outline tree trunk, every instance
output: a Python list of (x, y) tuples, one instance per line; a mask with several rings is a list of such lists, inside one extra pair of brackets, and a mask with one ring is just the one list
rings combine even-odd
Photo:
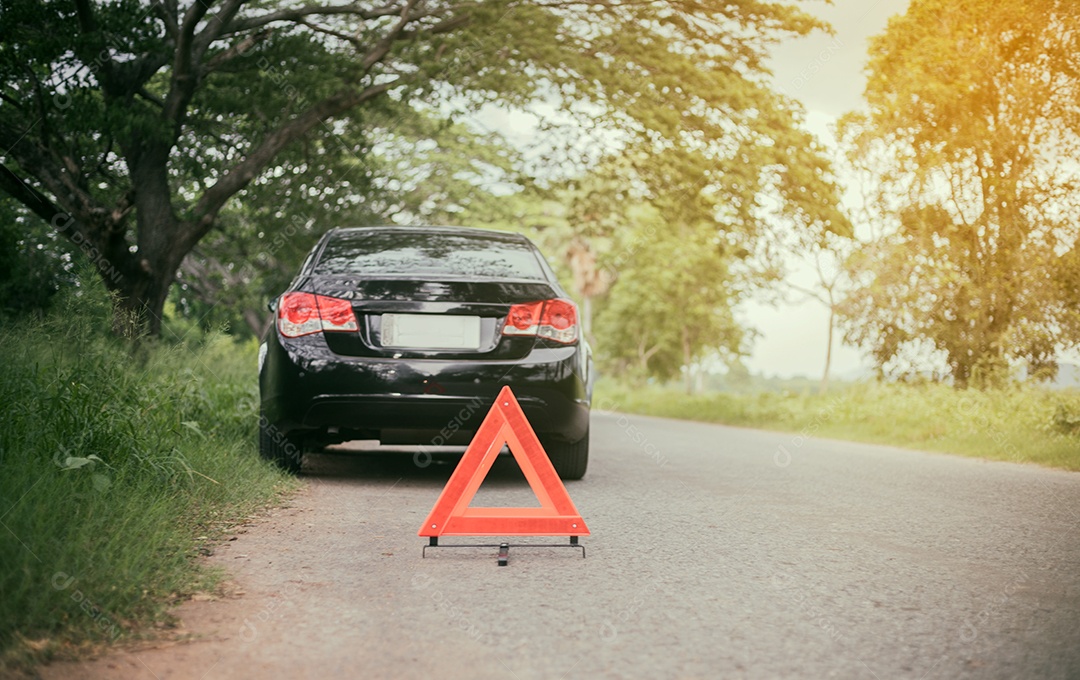
[(637, 351), (640, 369), (643, 377), (647, 377), (649, 372), (648, 363), (651, 358), (660, 348), (659, 343), (646, 349), (646, 339), (642, 337), (638, 344)]
[(118, 296), (115, 311), (119, 329), (128, 334), (147, 334), (157, 337), (161, 332), (165, 301), (182, 262), (198, 241), (192, 237), (196, 225), (179, 221), (174, 212), (168, 174), (168, 165), (171, 142), (164, 138), (132, 136), (122, 144), (133, 187), (136, 224), (136, 250), (129, 252), (125, 276), (116, 289)]
[(116, 296), (113, 309), (113, 330), (119, 335), (126, 337), (136, 337), (145, 334), (157, 337), (161, 334), (165, 301), (176, 272), (175, 268), (170, 272), (160, 270), (147, 273), (131, 282), (126, 281), (115, 290)]
[(819, 386), (819, 394), (823, 394), (828, 390), (831, 366), (831, 357), (833, 342), (834, 329), (835, 305), (830, 305), (829, 309), (827, 342), (827, 348), (824, 371)]
[(109, 290), (114, 295), (113, 316), (113, 331), (125, 337), (135, 337), (146, 334), (157, 337), (161, 334), (165, 302), (183, 259), (194, 245), (175, 237), (185, 226), (172, 217), (168, 195), (157, 197), (167, 205), (164, 210), (147, 210), (138, 214), (139, 228), (139, 245), (133, 253), (126, 247), (112, 256), (118, 262), (112, 262), (106, 271), (99, 262), (99, 270)]
[(682, 334), (683, 363), (686, 373), (686, 393), (691, 396), (694, 392), (692, 358), (691, 348), (688, 328), (684, 325), (681, 330)]

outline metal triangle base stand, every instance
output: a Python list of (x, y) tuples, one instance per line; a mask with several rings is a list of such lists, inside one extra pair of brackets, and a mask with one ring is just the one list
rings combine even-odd
[(437, 536), (429, 537), (429, 543), (422, 550), (422, 558), (426, 556), (426, 549), (431, 548), (498, 548), (498, 566), (508, 566), (509, 552), (510, 547), (533, 548), (567, 548), (580, 549), (582, 558), (585, 558), (585, 546), (579, 543), (579, 536), (569, 536), (569, 544), (545, 544), (523, 543), (513, 546), (509, 543), (491, 544), (440, 544)]

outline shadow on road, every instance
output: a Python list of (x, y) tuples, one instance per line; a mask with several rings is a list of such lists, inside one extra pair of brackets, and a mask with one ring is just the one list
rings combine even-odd
[[(464, 453), (464, 447), (440, 447), (439, 451), (424, 450), (419, 447), (391, 446), (359, 446), (351, 444), (329, 447), (322, 452), (306, 454), (302, 476), (311, 479), (331, 480), (354, 479), (369, 483), (383, 481), (394, 483), (407, 480), (415, 485), (429, 483), (433, 487), (441, 487), (445, 485)], [(494, 463), (483, 484), (483, 488), (528, 488), (528, 484), (515, 459), (505, 450)]]

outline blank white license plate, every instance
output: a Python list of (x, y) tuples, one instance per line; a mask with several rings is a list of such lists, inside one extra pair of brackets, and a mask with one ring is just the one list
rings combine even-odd
[(382, 314), (381, 319), (381, 345), (386, 347), (441, 349), (462, 349), (477, 350), (480, 346), (481, 317), (425, 314)]

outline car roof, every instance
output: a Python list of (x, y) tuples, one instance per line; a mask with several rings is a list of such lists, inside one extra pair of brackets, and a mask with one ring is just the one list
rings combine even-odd
[(413, 232), (447, 234), (482, 237), (509, 242), (532, 243), (527, 237), (519, 233), (472, 227), (424, 225), (416, 226), (385, 225), (381, 226), (361, 227), (341, 227), (332, 229), (327, 235), (328, 240), (338, 235), (380, 232)]

